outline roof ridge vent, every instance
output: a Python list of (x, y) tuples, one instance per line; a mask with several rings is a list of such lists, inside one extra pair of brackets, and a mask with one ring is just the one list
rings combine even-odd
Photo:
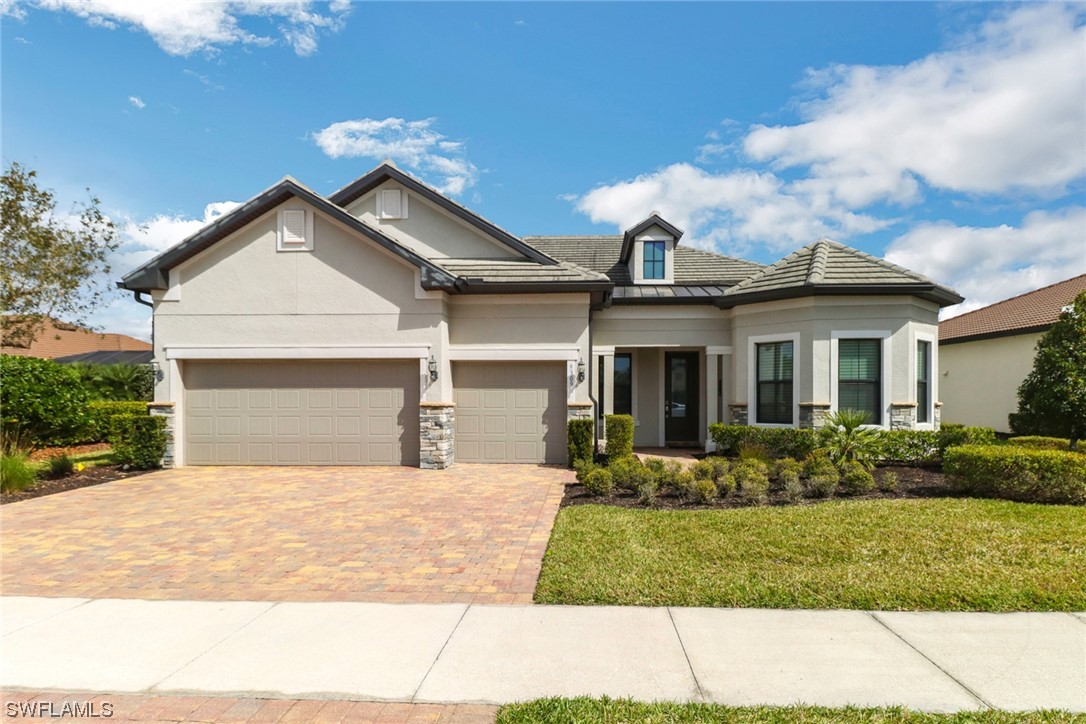
[(809, 285), (819, 284), (823, 282), (825, 275), (828, 256), (828, 245), (825, 240), (819, 240), (815, 245), (809, 265), (805, 283)]

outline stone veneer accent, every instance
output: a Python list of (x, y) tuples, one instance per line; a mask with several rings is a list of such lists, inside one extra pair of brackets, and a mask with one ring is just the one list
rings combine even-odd
[(801, 402), (799, 405), (799, 428), (806, 428), (818, 430), (825, 426), (827, 418), (831, 410), (831, 405), (828, 403), (814, 402)]
[(744, 403), (737, 403), (735, 404), (729, 404), (729, 408), (731, 419), (731, 424), (738, 425), (748, 425), (748, 406)]
[(453, 466), (455, 459), (454, 437), (455, 427), (455, 404), (442, 402), (434, 403), (420, 403), (420, 468), (440, 470)]
[(149, 415), (157, 417), (163, 417), (167, 420), (165, 430), (166, 436), (166, 448), (161, 463), (163, 468), (174, 468), (175, 458), (175, 406), (174, 402), (165, 402), (153, 402), (147, 403)]
[(593, 407), (592, 403), (567, 403), (567, 420), (591, 418)]
[(890, 430), (909, 429), (916, 429), (916, 403), (906, 402), (891, 402)]

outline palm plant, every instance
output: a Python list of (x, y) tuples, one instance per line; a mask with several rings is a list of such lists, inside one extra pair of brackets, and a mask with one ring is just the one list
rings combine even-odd
[(818, 437), (818, 446), (826, 451), (831, 460), (839, 466), (850, 461), (854, 461), (869, 469), (873, 467), (881, 452), (881, 429), (866, 425), (867, 412), (848, 409), (843, 409), (830, 414), (827, 418), (826, 424), (820, 431)]

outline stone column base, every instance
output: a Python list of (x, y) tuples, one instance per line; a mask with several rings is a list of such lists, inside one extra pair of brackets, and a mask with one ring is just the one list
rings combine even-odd
[(175, 463), (175, 403), (167, 401), (163, 402), (148, 402), (148, 413), (155, 417), (163, 417), (167, 420), (165, 430), (166, 436), (166, 447), (161, 464), (163, 468), (173, 468)]
[(908, 403), (895, 402), (891, 403), (890, 430), (909, 429), (916, 429), (916, 417), (917, 407), (916, 403), (906, 402)]
[(827, 418), (831, 410), (831, 405), (828, 403), (802, 402), (799, 405), (799, 428), (805, 428), (817, 430), (825, 426)]
[(580, 419), (591, 419), (593, 407), (592, 403), (567, 403), (567, 420)]
[(451, 403), (425, 403), (420, 403), (420, 468), (439, 470), (446, 469), (454, 464), (455, 454), (454, 442), (455, 424), (455, 405)]
[(748, 405), (744, 403), (728, 404), (731, 420), (730, 424), (739, 425), (748, 425)]

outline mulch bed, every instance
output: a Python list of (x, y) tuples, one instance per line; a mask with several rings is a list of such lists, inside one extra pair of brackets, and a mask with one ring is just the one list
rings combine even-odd
[(32, 462), (37, 462), (47, 460), (55, 456), (64, 455), (72, 456), (109, 451), (110, 447), (109, 443), (93, 443), (90, 444), (48, 448), (36, 450), (30, 454), (28, 459)]
[(151, 471), (137, 470), (123, 470), (120, 466), (112, 465), (87, 467), (84, 471), (59, 479), (44, 479), (20, 491), (5, 493), (0, 493), (0, 505), (4, 505), (25, 500), (67, 491), (101, 484), (121, 479), (137, 476)]
[[(897, 490), (890, 492), (876, 490), (864, 495), (846, 496), (840, 494), (833, 499), (865, 500), (909, 498), (960, 497), (946, 484), (941, 467), (886, 466), (877, 468), (873, 471), (877, 484), (885, 472), (892, 471), (897, 474), (898, 482)], [(598, 497), (589, 495), (581, 483), (566, 485), (561, 507), (591, 504), (599, 504), (627, 508), (645, 508), (635, 493), (618, 490), (610, 497)], [(700, 504), (682, 501), (669, 490), (661, 492), (652, 508), (657, 509), (705, 510), (749, 507), (742, 499), (735, 497), (724, 498), (709, 504)], [(828, 499), (805, 498), (797, 503), (790, 502), (778, 487), (771, 483), (768, 506), (809, 505), (824, 502)]]

